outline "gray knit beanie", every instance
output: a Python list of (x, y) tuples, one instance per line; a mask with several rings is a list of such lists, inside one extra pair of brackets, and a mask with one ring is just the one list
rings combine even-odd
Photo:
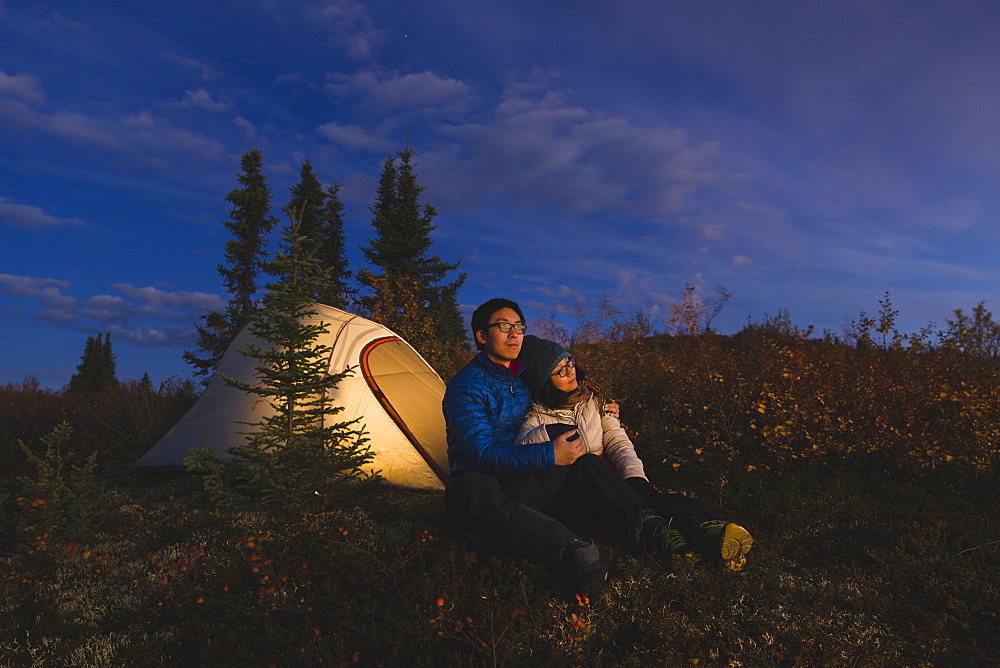
[(526, 335), (523, 340), (521, 351), (518, 359), (523, 364), (525, 368), (522, 378), (529, 389), (535, 391), (541, 388), (559, 363), (570, 355), (563, 347), (554, 341), (543, 339), (533, 335)]

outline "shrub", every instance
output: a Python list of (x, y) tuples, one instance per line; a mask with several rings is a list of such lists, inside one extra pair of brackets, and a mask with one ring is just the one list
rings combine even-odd
[(54, 544), (57, 536), (63, 541), (89, 540), (94, 530), (113, 510), (114, 497), (95, 476), (97, 453), (91, 453), (82, 464), (70, 464), (73, 457), (68, 445), (73, 429), (65, 422), (59, 425), (47, 436), (40, 439), (46, 450), (38, 454), (19, 440), (22, 450), (36, 469), (35, 475), (17, 478), (22, 487), (22, 495), (17, 502), (24, 510), (24, 519), (20, 527), (27, 553), (44, 552)]
[(232, 507), (255, 502), (267, 507), (299, 508), (318, 506), (332, 484), (363, 477), (362, 467), (374, 459), (358, 419), (334, 423), (333, 418), (344, 409), (331, 403), (328, 394), (352, 369), (330, 374), (331, 347), (318, 342), (329, 326), (310, 319), (317, 314), (311, 307), (313, 297), (327, 271), (304, 249), (312, 242), (298, 234), (298, 224), (293, 222), (285, 231), (284, 244), (271, 268), (280, 277), (265, 297), (264, 304), (249, 327), (259, 343), (249, 342), (241, 353), (257, 361), (255, 383), (224, 377), (228, 385), (258, 396), (274, 410), (256, 423), (248, 423), (248, 443), (225, 449), (234, 459), (226, 461), (207, 448), (195, 451), (186, 461), (188, 469), (203, 475), (206, 488), (218, 502)]

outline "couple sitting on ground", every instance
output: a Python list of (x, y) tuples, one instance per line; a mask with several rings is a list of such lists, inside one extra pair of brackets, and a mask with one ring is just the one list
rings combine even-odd
[(447, 388), (444, 401), (450, 471), (445, 500), (449, 513), (472, 543), (495, 551), (555, 567), (564, 575), (567, 594), (599, 595), (615, 557), (610, 553), (579, 538), (568, 526), (618, 530), (629, 547), (656, 550), (664, 557), (679, 555), (723, 568), (740, 569), (753, 542), (749, 533), (739, 525), (723, 520), (714, 508), (684, 495), (660, 493), (647, 479), (639, 457), (617, 418), (617, 404), (601, 406), (582, 370), (558, 343), (526, 334), (525, 317), (515, 302), (497, 297), (480, 306), (473, 314), (471, 327), (479, 354), (454, 376)]

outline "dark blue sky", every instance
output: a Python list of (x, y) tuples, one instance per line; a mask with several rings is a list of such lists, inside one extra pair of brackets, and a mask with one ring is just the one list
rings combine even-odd
[(889, 291), (902, 328), (912, 331), (981, 302), (996, 310), (1000, 141), (1000, 7), (990, 2), (656, 0), (351, 2), (333, 1), (134, 2), (0, 3), (0, 383), (35, 377), (53, 389), (68, 383), (89, 335), (111, 331), (122, 378), (187, 376), (180, 354), (191, 347), (197, 316), (226, 300), (216, 270), (227, 235), (221, 223), (243, 151), (259, 147), (279, 211), (306, 157), (324, 183), (342, 182), (354, 269), (370, 231), (369, 208), (383, 158), (411, 143), (426, 201), (439, 209), (434, 250), (469, 274), (459, 299), (467, 310), (497, 294), (519, 300), (531, 320), (607, 294), (625, 309), (646, 309), (660, 325), (688, 283), (710, 298), (720, 283), (734, 294), (715, 323), (726, 333), (787, 308), (795, 324), (838, 333)]

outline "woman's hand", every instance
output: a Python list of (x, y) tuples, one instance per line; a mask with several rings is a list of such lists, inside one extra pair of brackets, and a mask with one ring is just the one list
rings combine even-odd
[(620, 419), (620, 415), (619, 406), (615, 400), (611, 400), (603, 406), (604, 413), (616, 419)]

